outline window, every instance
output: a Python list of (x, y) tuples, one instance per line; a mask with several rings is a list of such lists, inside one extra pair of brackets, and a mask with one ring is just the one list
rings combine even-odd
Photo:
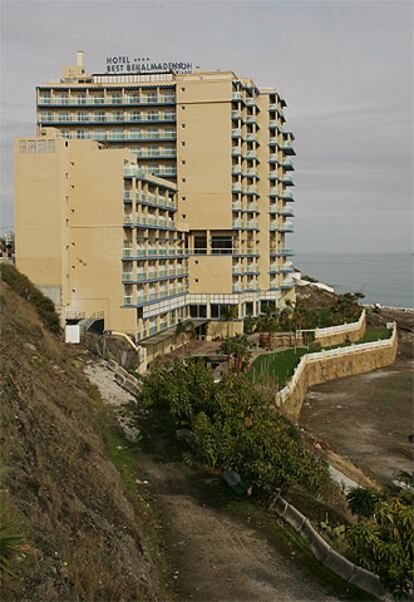
[(182, 141), (181, 143), (181, 147), (182, 145), (183, 147), (186, 146), (186, 142), (184, 141)]
[(26, 154), (26, 141), (20, 141), (19, 144), (19, 153), (22, 154)]
[(181, 87), (181, 92), (185, 92), (185, 87)]
[(28, 153), (31, 154), (35, 154), (36, 152), (36, 145), (35, 141), (28, 141)]
[(199, 255), (200, 254), (206, 254), (207, 252), (207, 236), (204, 232), (203, 234), (196, 234), (194, 237), (194, 253)]
[(211, 240), (211, 244), (212, 254), (232, 254), (233, 241), (231, 233), (230, 235), (212, 235)]
[(207, 306), (205, 305), (190, 305), (190, 317), (195, 318), (206, 318), (207, 316)]
[(37, 144), (37, 152), (40, 154), (45, 154), (46, 152), (46, 140), (39, 140)]

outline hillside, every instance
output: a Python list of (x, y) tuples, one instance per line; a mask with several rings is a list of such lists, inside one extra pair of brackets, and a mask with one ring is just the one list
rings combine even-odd
[(108, 457), (102, 434), (102, 417), (105, 413), (99, 393), (86, 379), (77, 364), (76, 351), (62, 343), (47, 327), (32, 304), (20, 296), (31, 297), (15, 286), (2, 282), (1, 286), (1, 341), (3, 397), (1, 411), (2, 506), (7, 516), (17, 517), (17, 526), (13, 528), (23, 534), (25, 542), (12, 566), (13, 574), (5, 576), (2, 600), (34, 601), (47, 600), (160, 600), (158, 577), (142, 528), (147, 519), (133, 508), (126, 497), (119, 474)]

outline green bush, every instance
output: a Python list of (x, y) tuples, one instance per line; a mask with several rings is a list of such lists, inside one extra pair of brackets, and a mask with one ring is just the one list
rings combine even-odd
[(185, 364), (178, 361), (171, 365), (159, 365), (143, 379), (142, 399), (146, 405), (166, 410), (173, 416), (177, 426), (186, 426), (195, 433), (198, 443), (198, 461), (209, 467), (238, 472), (244, 480), (269, 493), (277, 487), (288, 489), (297, 483), (313, 491), (319, 490), (327, 478), (326, 466), (311, 452), (306, 448), (296, 427), (280, 415), (246, 378), (230, 374), (218, 383), (214, 383), (212, 370), (200, 362), (188, 359)]
[(414, 557), (414, 511), (411, 505), (406, 505), (398, 498), (394, 498), (389, 501), (383, 502), (377, 506), (374, 515), (370, 518), (349, 528), (347, 534), (348, 543), (355, 563), (379, 575), (384, 584), (390, 588), (396, 595), (407, 595), (412, 586), (414, 575), (413, 561)]
[(35, 287), (27, 277), (19, 272), (12, 264), (1, 264), (0, 269), (2, 280), (16, 293), (34, 306), (40, 318), (50, 331), (55, 333), (59, 333), (61, 329), (58, 315), (55, 310), (55, 307), (52, 301), (42, 293), (39, 289)]

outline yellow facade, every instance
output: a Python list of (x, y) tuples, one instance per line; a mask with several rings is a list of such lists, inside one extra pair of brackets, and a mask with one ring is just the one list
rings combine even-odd
[(76, 66), (63, 68), (61, 81), (37, 87), (37, 136), (17, 140), (15, 158), (16, 254), (18, 267), (53, 298), (65, 318), (103, 314), (106, 328), (130, 333), (139, 341), (172, 328), (180, 321), (190, 318), (217, 322), (228, 306), (236, 306), (238, 319), (260, 313), (270, 303), (280, 307), (294, 298), (291, 252), (285, 248), (285, 237), (292, 229), (291, 216), (293, 135), (285, 130), (284, 101), (274, 89), (258, 89), (251, 79), (242, 79), (230, 71), (117, 75), (111, 74), (88, 75), (84, 70), (82, 54), (78, 54)]

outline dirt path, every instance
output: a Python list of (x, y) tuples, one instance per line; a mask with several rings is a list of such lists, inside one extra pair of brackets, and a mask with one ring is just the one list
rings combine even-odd
[[(177, 599), (181, 601), (238, 601), (283, 602), (313, 600), (332, 602), (339, 599), (332, 592), (332, 587), (295, 559), (295, 553), (283, 553), (269, 543), (262, 533), (223, 511), (203, 503), (194, 485), (177, 464), (140, 452), (140, 462), (148, 489), (155, 498), (161, 514), (167, 542), (167, 553), (173, 566)], [(86, 370), (90, 379), (97, 385), (107, 403), (117, 406), (130, 402), (130, 396), (117, 385), (104, 363), (100, 363)]]

